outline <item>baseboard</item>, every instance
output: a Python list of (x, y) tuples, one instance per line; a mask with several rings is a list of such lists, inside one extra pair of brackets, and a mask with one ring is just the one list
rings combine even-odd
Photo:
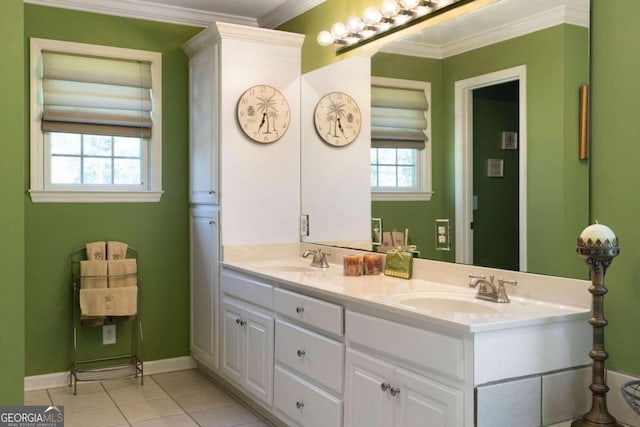
[[(197, 362), (190, 356), (172, 358), (144, 362), (144, 374), (149, 375), (188, 369), (193, 369), (197, 367)], [(69, 385), (69, 371), (30, 376), (24, 378), (24, 390), (29, 391), (67, 386)]]

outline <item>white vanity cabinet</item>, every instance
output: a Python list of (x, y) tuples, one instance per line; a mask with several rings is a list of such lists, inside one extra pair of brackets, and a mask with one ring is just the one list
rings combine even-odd
[(432, 427), (461, 427), (465, 425), (464, 391), (465, 367), (464, 362), (464, 341), (459, 339), (357, 313), (347, 312), (346, 320), (348, 349), (346, 355), (345, 404), (345, 427), (395, 426), (400, 427), (420, 425)]
[(273, 404), (274, 334), (274, 316), (272, 310), (272, 297), (273, 287), (250, 276), (223, 269), (221, 276), (222, 291), (221, 312), (221, 374), (269, 407)]
[(287, 425), (311, 427), (338, 427), (342, 425), (342, 417), (343, 407), (342, 394), (344, 378), (344, 345), (342, 341), (344, 313), (341, 306), (282, 289), (274, 289), (274, 308), (277, 314), (275, 341), (275, 353), (274, 404), (277, 414), (287, 419)]
[(218, 323), (218, 300), (219, 296), (218, 263), (213, 261), (218, 259), (219, 247), (218, 230), (218, 210), (212, 206), (205, 206), (190, 209), (190, 284), (191, 292), (190, 304), (191, 326), (190, 331), (191, 353), (194, 358), (211, 369), (217, 370), (219, 362)]

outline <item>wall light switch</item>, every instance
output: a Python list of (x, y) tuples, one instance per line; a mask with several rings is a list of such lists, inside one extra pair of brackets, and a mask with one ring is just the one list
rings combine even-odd
[(436, 219), (436, 250), (450, 250), (450, 219)]
[(117, 343), (116, 342), (116, 326), (115, 324), (112, 324), (108, 325), (103, 325), (103, 345), (108, 345)]

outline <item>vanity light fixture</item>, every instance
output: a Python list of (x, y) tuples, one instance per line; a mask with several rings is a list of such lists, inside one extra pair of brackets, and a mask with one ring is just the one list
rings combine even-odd
[(325, 30), (320, 32), (317, 37), (317, 42), (322, 46), (333, 45), (338, 54), (355, 48), (384, 36), (403, 29), (468, 3), (476, 3), (481, 6), (498, 0), (384, 0), (379, 8), (369, 7), (364, 10), (363, 17), (353, 16), (347, 19), (346, 25), (340, 22), (334, 24), (329, 31)]

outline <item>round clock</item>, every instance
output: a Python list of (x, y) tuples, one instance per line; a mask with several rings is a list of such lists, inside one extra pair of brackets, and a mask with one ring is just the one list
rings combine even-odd
[(290, 112), (288, 103), (282, 93), (273, 87), (266, 85), (258, 85), (252, 87), (245, 91), (239, 99), (237, 109), (237, 118), (241, 128), (248, 137), (257, 142), (264, 143), (272, 143), (282, 137), (288, 128), (290, 121)]
[(356, 102), (347, 94), (340, 92), (332, 92), (322, 97), (316, 106), (314, 117), (315, 127), (320, 137), (326, 142), (334, 146), (344, 146), (353, 142), (358, 135), (361, 127), (361, 112)]

